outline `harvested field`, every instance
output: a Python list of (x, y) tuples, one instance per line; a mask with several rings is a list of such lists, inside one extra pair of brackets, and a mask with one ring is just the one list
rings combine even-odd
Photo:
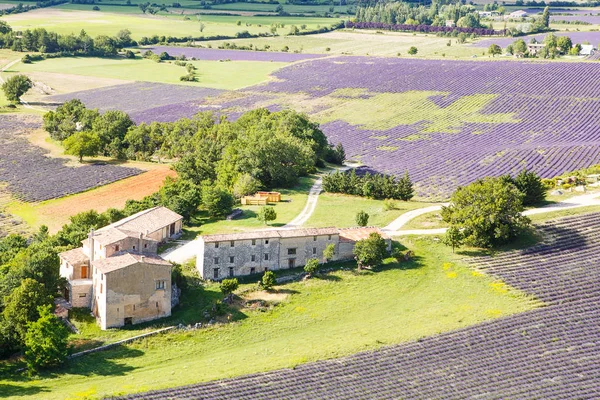
[(140, 169), (109, 165), (104, 163), (86, 164), (76, 168), (66, 166), (66, 160), (46, 157), (43, 149), (33, 146), (27, 139), (25, 135), (32, 130), (39, 129), (41, 121), (38, 116), (5, 115), (0, 115), (0, 182), (7, 182), (7, 190), (16, 198), (23, 201), (34, 202), (57, 198), (84, 191), (142, 173)]
[(177, 56), (184, 55), (188, 58), (194, 57), (199, 60), (217, 61), (222, 60), (240, 61), (285, 62), (292, 62), (323, 57), (326, 55), (312, 54), (303, 54), (283, 52), (259, 51), (225, 50), (191, 47), (156, 46), (147, 48), (157, 54), (165, 52), (172, 56)]
[(9, 208), (14, 214), (21, 215), (31, 226), (36, 227), (47, 224), (51, 232), (56, 232), (66, 223), (72, 215), (92, 209), (101, 212), (105, 211), (109, 208), (122, 208), (129, 199), (138, 200), (159, 190), (164, 180), (168, 176), (176, 177), (176, 173), (166, 164), (158, 164), (152, 169), (144, 172), (136, 176), (128, 178), (88, 191), (63, 198), (40, 203), (33, 206), (25, 204), (12, 204)]
[[(537, 398), (561, 400), (598, 398), (600, 383), (600, 291), (599, 247), (600, 213), (562, 219), (543, 225), (541, 229), (547, 239), (545, 243), (523, 251), (510, 252), (497, 257), (471, 259), (472, 263), (508, 283), (537, 296), (547, 303), (545, 307), (408, 343), (339, 359), (306, 364), (282, 370), (123, 397), (123, 399), (232, 399), (255, 398), (259, 393), (261, 399), (299, 398), (304, 399), (332, 398), (341, 399), (418, 399), (429, 398), (452, 399), (522, 399)], [(490, 284), (490, 289), (499, 292), (506, 291), (507, 287), (499, 282)]]

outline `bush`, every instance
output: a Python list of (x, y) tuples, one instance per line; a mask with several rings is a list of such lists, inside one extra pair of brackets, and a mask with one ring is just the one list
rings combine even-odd
[(277, 215), (275, 210), (273, 207), (265, 206), (260, 209), (258, 216), (259, 221), (263, 222), (266, 225), (268, 225), (268, 222), (273, 221), (277, 218)]
[(100, 8), (97, 6), (95, 6), (91, 9), (94, 11), (100, 11)]
[(11, 77), (6, 80), (2, 85), (2, 90), (4, 91), (6, 99), (14, 103), (19, 103), (22, 96), (32, 87), (33, 83), (27, 76), (19, 74)]
[(68, 342), (69, 333), (66, 328), (62, 323), (52, 312), (52, 305), (37, 308), (40, 315), (38, 320), (29, 324), (28, 330), (25, 339), (25, 358), (29, 372), (35, 372), (45, 368), (59, 365), (65, 361), (67, 356)]
[(545, 200), (547, 192), (547, 188), (540, 177), (534, 172), (529, 172), (525, 169), (514, 178), (514, 185), (524, 194), (523, 201), (523, 206), (528, 206), (538, 204)]
[(133, 51), (129, 50), (128, 49), (125, 53), (125, 58), (130, 59), (135, 59), (135, 53)]
[(408, 51), (408, 54), (411, 55), (416, 55), (418, 51), (417, 47), (411, 46)]
[(385, 199), (383, 202), (383, 207), (385, 211), (389, 211), (398, 209), (398, 204), (392, 199)]
[(309, 275), (307, 276), (311, 276), (316, 273), (319, 267), (319, 260), (315, 258), (308, 259), (304, 267), (304, 271)]
[(233, 208), (234, 200), (232, 195), (226, 191), (208, 183), (203, 185), (202, 190), (202, 205), (211, 217), (224, 217), (231, 213)]
[(239, 286), (239, 284), (237, 278), (233, 278), (231, 279), (224, 279), (220, 284), (220, 289), (222, 293), (226, 296), (227, 296), (234, 292)]
[(374, 267), (381, 264), (387, 253), (387, 245), (384, 239), (378, 233), (374, 232), (369, 235), (369, 238), (357, 241), (353, 250), (359, 271), (362, 267)]
[(273, 287), (276, 283), (276, 277), (274, 273), (274, 272), (268, 270), (264, 272), (261, 282), (262, 287), (266, 290), (269, 290), (273, 288)]
[(369, 218), (369, 214), (361, 210), (356, 214), (355, 219), (357, 225), (362, 227), (367, 226)]

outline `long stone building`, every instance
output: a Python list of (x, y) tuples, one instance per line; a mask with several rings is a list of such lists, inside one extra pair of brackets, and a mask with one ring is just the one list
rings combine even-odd
[(377, 228), (366, 227), (344, 229), (332, 228), (311, 228), (267, 230), (230, 234), (204, 235), (199, 240), (200, 245), (196, 262), (198, 270), (203, 279), (218, 280), (231, 277), (249, 275), (263, 272), (267, 270), (278, 270), (304, 266), (307, 260), (314, 258), (324, 261), (323, 252), (328, 245), (333, 244), (335, 249), (334, 257), (332, 261), (353, 259), (353, 251), (355, 243), (359, 240), (367, 238), (373, 232), (379, 233), (386, 241), (389, 251), (391, 251), (391, 239)]
[(102, 329), (134, 324), (171, 315), (171, 264), (157, 255), (158, 244), (168, 239), (176, 237), (182, 232), (182, 216), (164, 207), (155, 207), (138, 213), (96, 231), (92, 231), (82, 243), (82, 247), (60, 253), (60, 274), (68, 281), (65, 297), (72, 306), (91, 309)]

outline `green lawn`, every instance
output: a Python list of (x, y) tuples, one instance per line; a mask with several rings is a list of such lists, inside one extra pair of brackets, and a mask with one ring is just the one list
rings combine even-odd
[(192, 238), (200, 234), (230, 233), (249, 230), (263, 229), (270, 227), (276, 227), (284, 225), (296, 217), (302, 210), (305, 206), (308, 196), (308, 192), (317, 176), (299, 178), (299, 183), (292, 189), (273, 189), (282, 193), (282, 202), (270, 204), (274, 208), (277, 214), (277, 219), (271, 222), (266, 226), (256, 218), (261, 206), (239, 206), (244, 212), (243, 216), (237, 219), (229, 221), (225, 220), (214, 220), (209, 218), (203, 214), (199, 214), (186, 229), (185, 238)]
[(412, 201), (406, 202), (400, 201), (396, 201), (397, 209), (385, 211), (383, 200), (375, 200), (362, 197), (330, 193), (322, 193), (319, 198), (315, 211), (306, 224), (306, 226), (317, 227), (326, 227), (330, 226), (343, 227), (349, 227), (356, 226), (355, 217), (358, 212), (362, 210), (370, 215), (368, 225), (381, 227), (385, 226), (402, 214), (408, 211), (433, 205), (433, 203), (428, 203)]
[[(527, 296), (464, 266), (450, 250), (428, 238), (418, 239), (410, 238), (402, 243), (416, 252), (415, 260), (401, 265), (389, 264), (375, 271), (338, 270), (322, 277), (277, 287), (280, 304), (265, 311), (231, 310), (235, 322), (197, 331), (169, 333), (110, 351), (90, 355), (71, 361), (65, 368), (53, 373), (30, 379), (14, 374), (14, 366), (0, 366), (0, 385), (4, 395), (13, 398), (31, 398), (58, 399), (91, 398), (176, 386), (250, 373), (289, 367), (311, 361), (347, 355), (461, 328), (483, 321), (532, 309), (540, 304)], [(212, 284), (194, 289), (205, 298), (219, 298), (217, 286)]]
[(267, 79), (270, 73), (288, 64), (275, 62), (233, 61), (224, 62), (214, 61), (189, 61), (197, 67), (198, 82), (182, 83), (178, 77), (188, 74), (185, 69), (170, 62), (157, 62), (141, 58), (131, 59), (119, 58), (69, 57), (67, 58), (54, 58), (28, 64), (19, 63), (11, 68), (10, 72), (43, 72), (111, 78), (130, 80), (179, 84), (231, 90), (257, 84)]
[[(192, 36), (196, 37), (221, 35), (234, 36), (237, 32), (244, 31), (254, 34), (270, 32), (271, 24), (283, 24), (287, 27), (293, 24), (299, 25), (306, 24), (308, 29), (315, 29), (317, 25), (328, 26), (339, 21), (341, 19), (327, 18), (279, 17), (228, 16), (204, 14), (200, 18), (205, 27), (201, 33), (196, 16), (187, 16), (175, 14), (153, 16), (145, 14), (139, 14), (137, 7), (106, 6), (108, 12), (100, 11), (90, 11), (94, 5), (98, 5), (103, 10), (103, 4), (85, 5), (69, 5), (54, 7), (5, 16), (3, 18), (15, 30), (42, 28), (62, 34), (79, 33), (81, 29), (85, 29), (87, 33), (93, 37), (100, 35), (115, 35), (120, 29), (129, 29), (132, 33), (132, 37), (137, 40), (144, 36), (160, 35), (181, 37)], [(75, 10), (67, 9), (74, 6), (79, 9)], [(237, 26), (237, 21), (242, 21), (241, 25)], [(286, 33), (290, 29), (286, 29), (280, 33)]]

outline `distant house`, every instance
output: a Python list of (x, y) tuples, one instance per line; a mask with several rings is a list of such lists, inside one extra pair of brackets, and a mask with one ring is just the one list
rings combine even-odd
[(595, 50), (593, 45), (581, 45), (581, 50), (579, 54), (582, 55), (588, 56), (593, 54)]
[(528, 52), (533, 55), (536, 55), (541, 49), (545, 48), (545, 44), (541, 43), (529, 43), (528, 45), (527, 43)]
[(526, 11), (522, 10), (517, 10), (519, 11), (515, 11), (509, 14), (509, 18), (519, 19), (520, 18), (524, 18), (528, 16), (528, 14)]
[(60, 273), (68, 282), (64, 295), (71, 306), (91, 309), (102, 329), (137, 323), (171, 315), (171, 264), (157, 256), (158, 244), (168, 239), (178, 237), (182, 229), (182, 216), (164, 207), (155, 207), (140, 212), (96, 231), (92, 230), (87, 239), (82, 242), (82, 247), (60, 253)]
[(448, 27), (452, 28), (456, 26), (456, 25), (455, 21), (451, 20), (446, 20), (445, 22), (445, 26)]
[(307, 260), (315, 257), (323, 262), (323, 253), (326, 247), (332, 243), (335, 247), (334, 260), (350, 260), (354, 257), (353, 252), (354, 246), (357, 241), (368, 237), (371, 233), (376, 232), (383, 236), (387, 243), (389, 252), (391, 248), (391, 239), (377, 228), (367, 227), (345, 229), (331, 228), (310, 228), (267, 230), (241, 233), (216, 235), (205, 235), (200, 238), (200, 247), (197, 256), (197, 268), (203, 279), (218, 280), (231, 277), (250, 275), (268, 270), (276, 270), (287, 269), (304, 266)]

